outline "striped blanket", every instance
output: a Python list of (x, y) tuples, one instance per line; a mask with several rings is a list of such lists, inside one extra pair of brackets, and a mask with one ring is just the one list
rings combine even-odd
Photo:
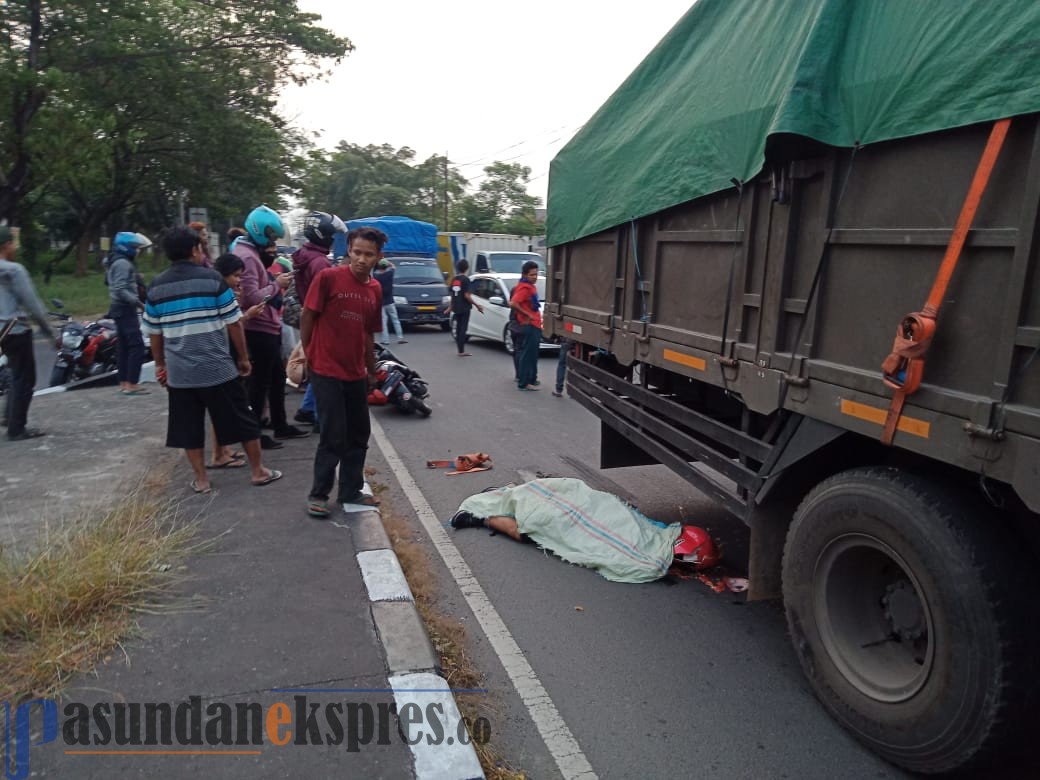
[(568, 478), (546, 478), (471, 496), (463, 501), (459, 508), (480, 517), (505, 516), (516, 518), (520, 532), (566, 561), (594, 569), (610, 581), (637, 583), (653, 581), (665, 575), (672, 561), (674, 545), (681, 530), (681, 523), (668, 525), (652, 520), (611, 494), (592, 489), (581, 480)]

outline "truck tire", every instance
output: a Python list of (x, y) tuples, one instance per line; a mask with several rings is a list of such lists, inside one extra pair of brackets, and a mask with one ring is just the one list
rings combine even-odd
[(440, 327), (442, 331), (447, 332), (451, 330), (452, 326), (449, 321), (445, 320), (440, 323)]
[(890, 762), (915, 772), (936, 773), (971, 769), (1007, 754), (1023, 736), (1037, 686), (1027, 670), (1027, 660), (1036, 649), (1035, 618), (1026, 614), (1036, 589), (1025, 575), (1031, 568), (1027, 558), (1016, 551), (1000, 520), (968, 497), (895, 469), (861, 468), (839, 474), (818, 485), (800, 504), (788, 533), (783, 560), (783, 589), (789, 629), (798, 659), (818, 698), (833, 717), (863, 743)]

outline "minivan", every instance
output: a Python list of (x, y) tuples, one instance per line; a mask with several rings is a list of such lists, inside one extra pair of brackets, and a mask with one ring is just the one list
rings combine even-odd
[(403, 257), (386, 257), (388, 261), (394, 265), (395, 269), (393, 295), (400, 321), (403, 325), (438, 324), (444, 332), (449, 330), (449, 315), (444, 312), (450, 302), (449, 292), (443, 275), (435, 259)]

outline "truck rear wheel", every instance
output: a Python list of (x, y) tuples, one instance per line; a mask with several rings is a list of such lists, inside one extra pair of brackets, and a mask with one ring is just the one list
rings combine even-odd
[(788, 534), (783, 561), (783, 589), (789, 629), (800, 663), (819, 699), (834, 717), (858, 739), (891, 762), (914, 771), (936, 773), (969, 768), (999, 757), (1022, 736), (1035, 686), (1025, 665), (1036, 644), (1035, 620), (1024, 614), (1035, 588), (1023, 574), (1032, 568), (1014, 549), (997, 519), (956, 493), (894, 469), (866, 468), (844, 472), (816, 486), (799, 506)]

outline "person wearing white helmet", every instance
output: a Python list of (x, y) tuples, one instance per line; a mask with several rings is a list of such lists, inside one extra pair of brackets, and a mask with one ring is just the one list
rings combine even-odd
[(118, 339), (116, 345), (117, 373), (121, 395), (130, 396), (148, 394), (148, 390), (140, 386), (139, 381), (145, 352), (138, 312), (143, 311), (142, 288), (143, 284), (134, 262), (138, 253), (152, 245), (152, 241), (140, 233), (120, 232), (114, 237), (112, 250), (103, 261), (110, 298), (109, 317), (115, 321)]

